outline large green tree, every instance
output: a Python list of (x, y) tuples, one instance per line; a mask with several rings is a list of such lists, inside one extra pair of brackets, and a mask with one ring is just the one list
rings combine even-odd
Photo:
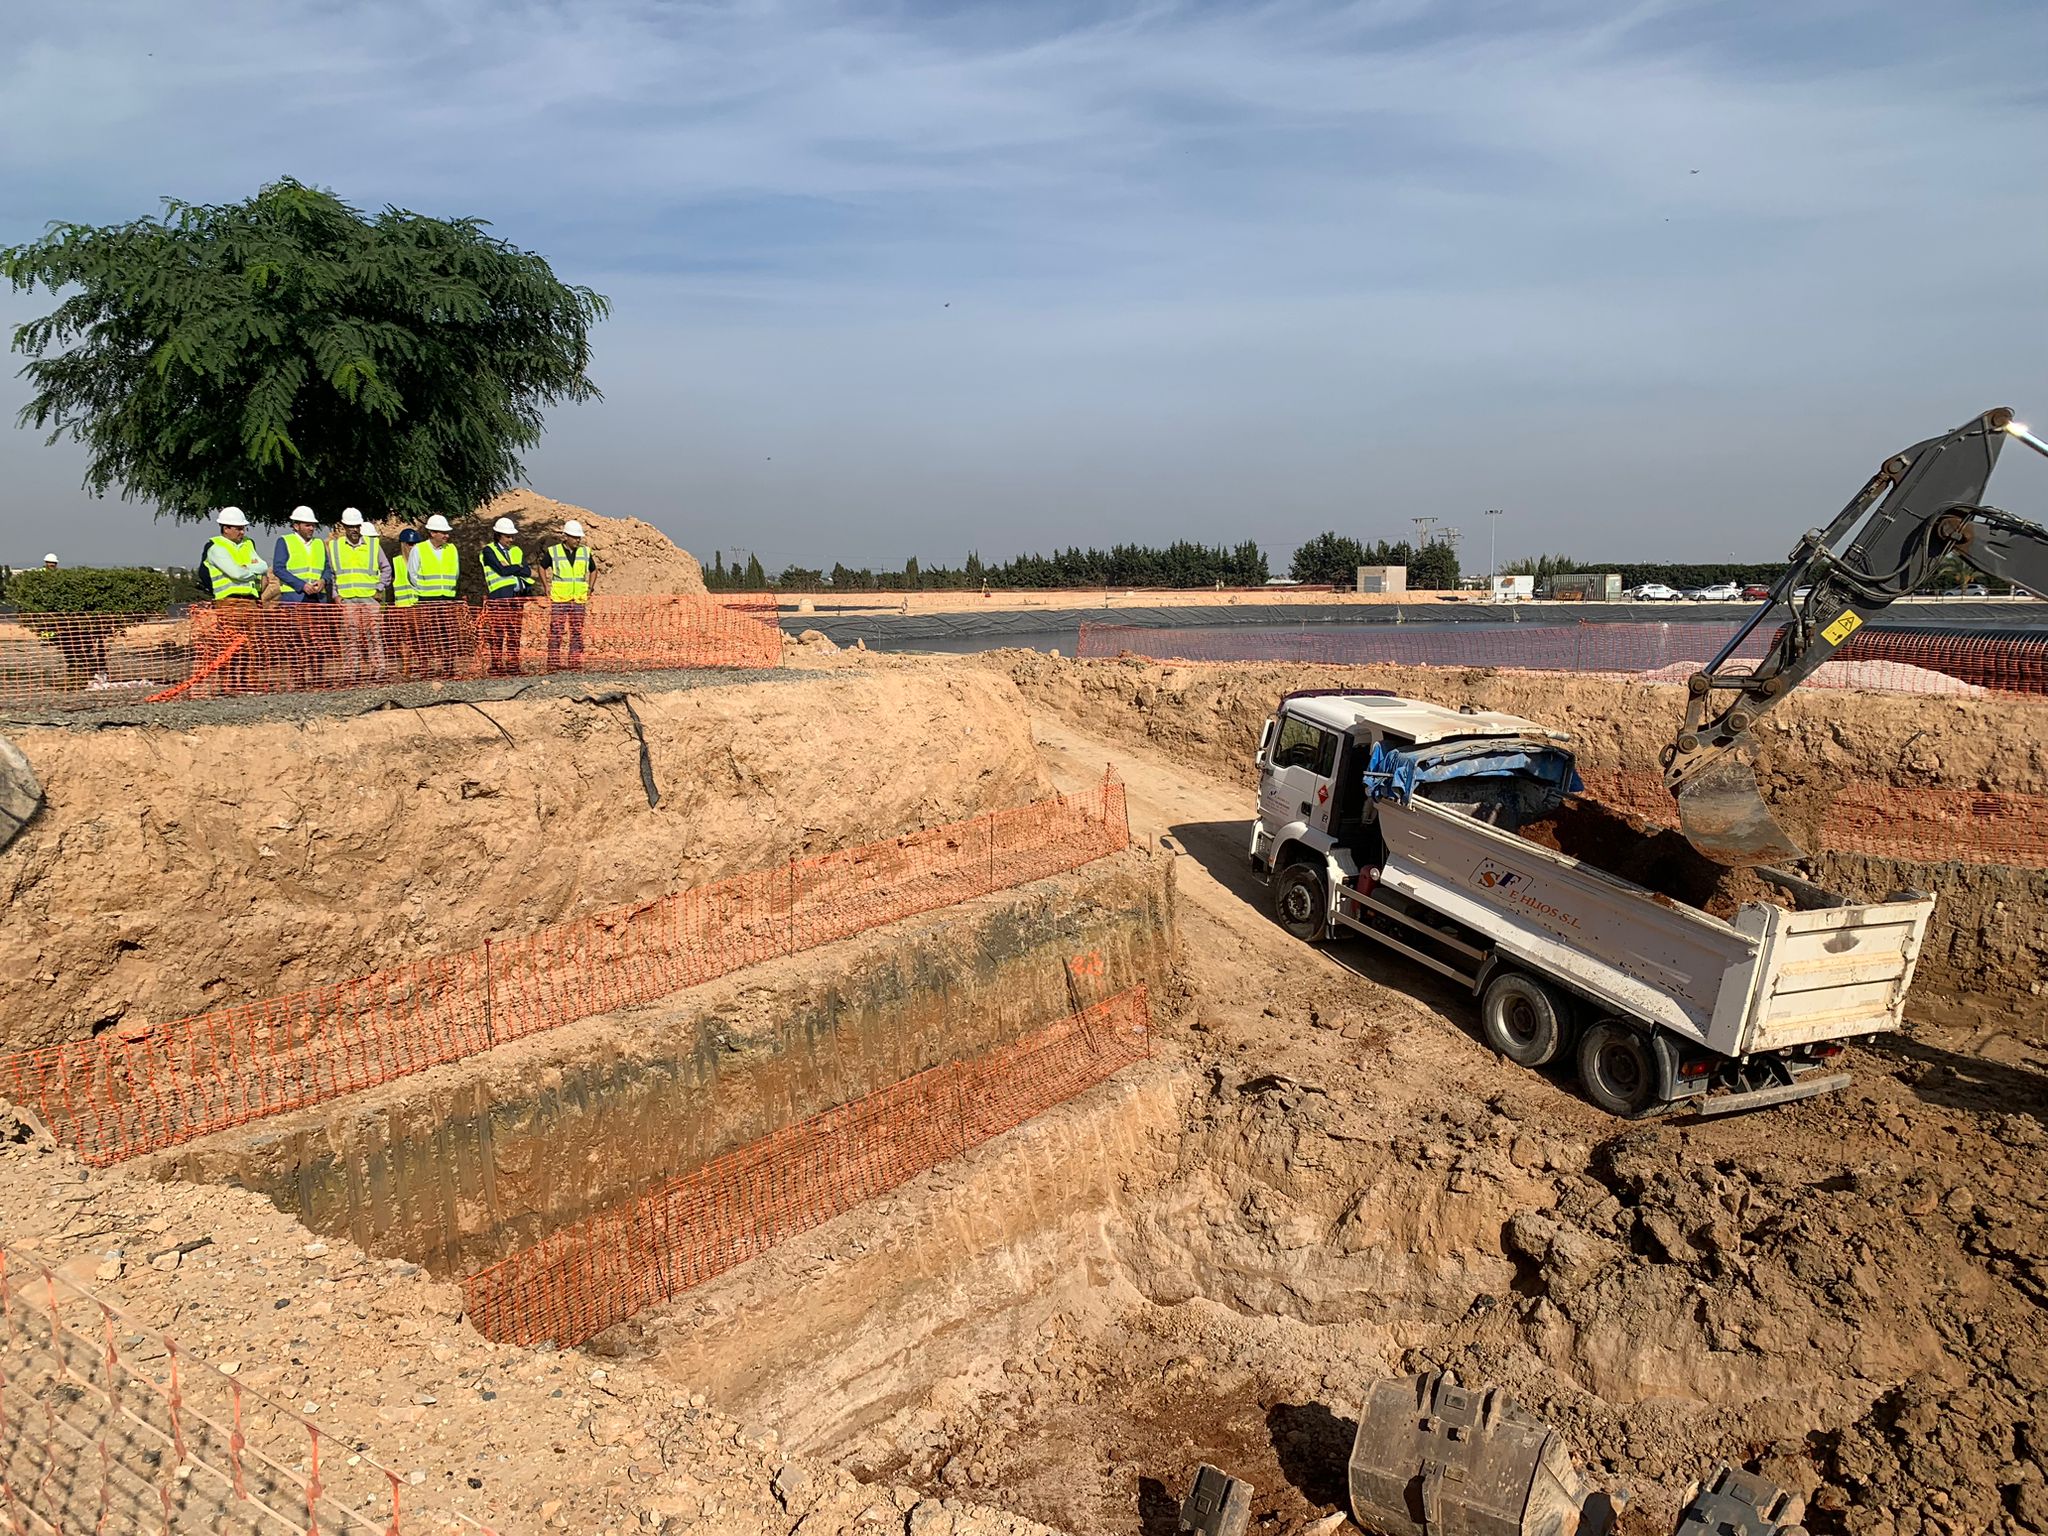
[(463, 512), (520, 479), (520, 452), (539, 442), (545, 406), (600, 398), (587, 376), (590, 328), (609, 311), (603, 295), (560, 282), (544, 259), (490, 236), (479, 219), (441, 220), (390, 207), (370, 218), (326, 191), (283, 179), (244, 202), (206, 207), (167, 199), (163, 216), (104, 228), (57, 224), (39, 241), (0, 250), (0, 271), (17, 290), (63, 295), (53, 312), (18, 327), (12, 337), (34, 391), (20, 422), (89, 448), (85, 486), (196, 520), (229, 503), (270, 522), (306, 501), (331, 522), (345, 503), (377, 515)]

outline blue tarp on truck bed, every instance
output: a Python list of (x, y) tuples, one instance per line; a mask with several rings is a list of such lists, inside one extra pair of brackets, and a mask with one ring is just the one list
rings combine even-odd
[(1404, 805), (1412, 799), (1416, 785), (1466, 778), (1519, 777), (1557, 786), (1561, 793), (1575, 793), (1584, 789), (1569, 752), (1561, 748), (1469, 746), (1450, 749), (1434, 748), (1398, 749), (1381, 742), (1373, 745), (1364, 771), (1368, 793), (1374, 799), (1398, 797)]

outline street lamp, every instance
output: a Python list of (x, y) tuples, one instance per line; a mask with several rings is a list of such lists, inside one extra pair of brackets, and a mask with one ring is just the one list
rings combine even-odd
[(1485, 515), (1489, 520), (1489, 587), (1497, 577), (1497, 519), (1504, 515), (1504, 509), (1488, 509)]

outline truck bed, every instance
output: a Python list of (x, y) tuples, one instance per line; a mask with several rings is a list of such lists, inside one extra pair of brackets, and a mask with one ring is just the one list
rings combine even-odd
[[(1557, 977), (1617, 1012), (1658, 1024), (1728, 1057), (1897, 1028), (1934, 900), (1925, 896), (1859, 905), (1823, 892), (1797, 912), (1766, 904), (1743, 905), (1729, 922), (1419, 796), (1377, 803), (1387, 854), (1376, 885), (1484, 936), (1499, 953)], [(1341, 890), (1339, 913), (1360, 920), (1376, 905), (1372, 891)]]

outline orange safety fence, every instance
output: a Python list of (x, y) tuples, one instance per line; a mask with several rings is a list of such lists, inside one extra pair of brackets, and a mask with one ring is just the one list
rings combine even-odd
[(577, 671), (609, 672), (779, 665), (781, 641), (772, 602), (659, 594), (592, 597), (586, 604), (553, 604), (543, 597), (490, 602), (425, 601), (404, 609), (371, 603), (198, 603), (185, 613), (0, 616), (0, 708), (67, 708)]
[(140, 1326), (133, 1317), (24, 1253), (0, 1247), (0, 1519), (11, 1536), (40, 1532), (151, 1532), (374, 1533), (378, 1536), (492, 1530), (459, 1510), (421, 1508), (447, 1498), (438, 1488), (422, 1498), (419, 1471), (407, 1476), (375, 1460), (360, 1442), (336, 1435), (186, 1353), (174, 1338)]
[[(1679, 683), (1710, 660), (1738, 629), (1726, 622), (1614, 622), (1530, 623), (1497, 621), (1389, 623), (1288, 628), (1254, 625), (1169, 629), (1087, 623), (1081, 626), (1077, 654), (1082, 657), (1132, 656), (1175, 661), (1253, 661), (1527, 670)], [(1952, 697), (1994, 694), (2038, 700), (2048, 698), (2048, 628), (2037, 635), (1894, 632), (1866, 625), (1801, 685), (1824, 689), (1869, 689)], [(1749, 635), (1735, 653), (1734, 667), (1764, 656), (1776, 631), (1766, 624)]]
[[(1825, 811), (1813, 843), (1817, 850), (1927, 863), (1964, 862), (2036, 869), (2048, 868), (2048, 796), (1986, 792), (1948, 788), (1903, 788), (1868, 779), (1846, 781)], [(1588, 796), (1654, 826), (1677, 827), (1676, 803), (1659, 774), (1592, 770), (1580, 767)]]
[(127, 1032), (123, 1029), (0, 1057), (0, 1095), (35, 1110), (59, 1140), (90, 1164), (107, 1165), (249, 1122), (336, 1098), (591, 1016), (650, 1001), (736, 970), (1086, 864), (1129, 845), (1124, 787), (1107, 775), (1100, 787), (726, 879), (447, 955), (383, 969), (354, 979)]
[(463, 1281), (467, 1314), (483, 1336), (499, 1342), (572, 1346), (645, 1309), (669, 1300), (1057, 1106), (1150, 1054), (1147, 990), (1141, 985), (979, 1057), (940, 1065), (729, 1151), (632, 1201), (569, 1226)]

